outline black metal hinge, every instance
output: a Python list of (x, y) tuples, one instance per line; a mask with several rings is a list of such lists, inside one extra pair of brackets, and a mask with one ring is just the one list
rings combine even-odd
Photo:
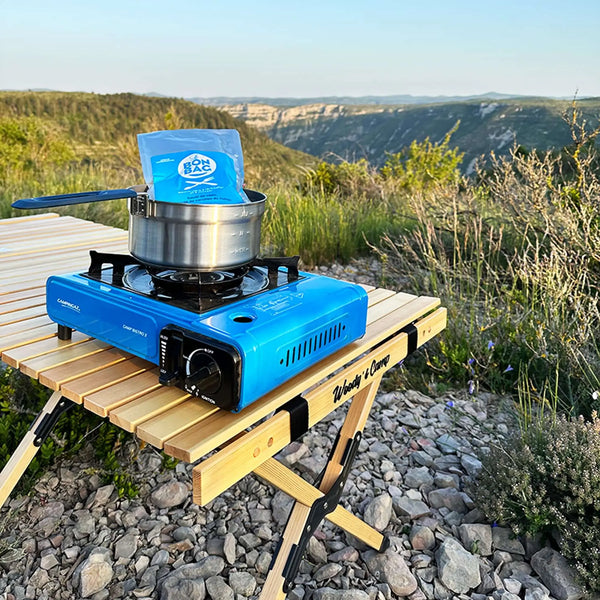
[[(52, 411), (45, 414), (39, 423), (35, 428), (34, 432), (35, 436), (34, 445), (37, 447), (41, 446), (50, 433), (61, 415), (73, 406), (75, 406), (73, 402), (64, 397), (63, 396)], [(37, 418), (33, 425), (37, 422)]]

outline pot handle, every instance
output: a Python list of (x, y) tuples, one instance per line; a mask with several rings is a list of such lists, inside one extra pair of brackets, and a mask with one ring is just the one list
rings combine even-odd
[(18, 209), (37, 209), (85, 203), (126, 198), (133, 198), (137, 197), (137, 191), (130, 189), (118, 189), (114, 190), (108, 190), (59, 195), (21, 199), (14, 202), (11, 206)]

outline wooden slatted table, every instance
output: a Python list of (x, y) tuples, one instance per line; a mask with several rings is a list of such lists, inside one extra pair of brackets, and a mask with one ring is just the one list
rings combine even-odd
[[(309, 537), (324, 517), (379, 551), (386, 547), (383, 535), (337, 504), (382, 376), (412, 351), (438, 334), (446, 325), (446, 312), (437, 298), (420, 297), (365, 285), (369, 301), (366, 336), (319, 362), (236, 414), (223, 411), (178, 389), (159, 385), (156, 366), (76, 331), (70, 340), (58, 340), (56, 325), (49, 320), (45, 308), (45, 279), (52, 274), (86, 271), (90, 249), (127, 253), (127, 232), (86, 221), (51, 213), (0, 221), (0, 351), (2, 360), (55, 391), (0, 475), (0, 506), (4, 503), (60, 413), (76, 403), (182, 461), (199, 463), (193, 469), (193, 500), (202, 506), (251, 472), (292, 496), (296, 501), (261, 594), (263, 600), (283, 598), (292, 583)], [(319, 482), (310, 484), (273, 458), (286, 445), (352, 397), (352, 402)]]

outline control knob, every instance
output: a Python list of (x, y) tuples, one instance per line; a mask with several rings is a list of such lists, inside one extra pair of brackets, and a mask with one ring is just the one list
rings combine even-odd
[(217, 392), (221, 385), (221, 371), (215, 359), (209, 354), (202, 350), (195, 350), (189, 355), (186, 367), (185, 389), (193, 393), (213, 394)]

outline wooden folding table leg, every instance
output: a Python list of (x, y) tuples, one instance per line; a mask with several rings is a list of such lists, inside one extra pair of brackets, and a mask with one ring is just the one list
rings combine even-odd
[[(300, 552), (305, 551), (301, 544), (308, 534), (313, 534), (312, 527), (309, 522), (313, 506), (307, 506), (297, 501), (294, 505), (281, 540), (281, 544), (266, 580), (260, 596), (260, 600), (280, 600), (284, 598), (289, 590), (296, 570)], [(356, 394), (351, 403), (348, 413), (340, 430), (339, 436), (326, 467), (319, 489), (326, 494), (338, 483), (340, 476), (344, 474), (344, 470), (349, 468), (347, 453), (353, 443), (357, 446), (361, 438), (362, 431), (376, 395), (381, 380), (381, 376), (373, 379), (370, 385)], [(292, 568), (289, 563), (296, 563), (296, 568)], [(322, 502), (324, 498), (320, 498), (317, 502)], [(335, 510), (335, 506), (327, 509)]]
[(74, 405), (70, 400), (63, 398), (60, 392), (56, 391), (51, 396), (39, 414), (0, 474), (0, 507), (2, 506), (33, 459), (43, 441), (62, 412)]

